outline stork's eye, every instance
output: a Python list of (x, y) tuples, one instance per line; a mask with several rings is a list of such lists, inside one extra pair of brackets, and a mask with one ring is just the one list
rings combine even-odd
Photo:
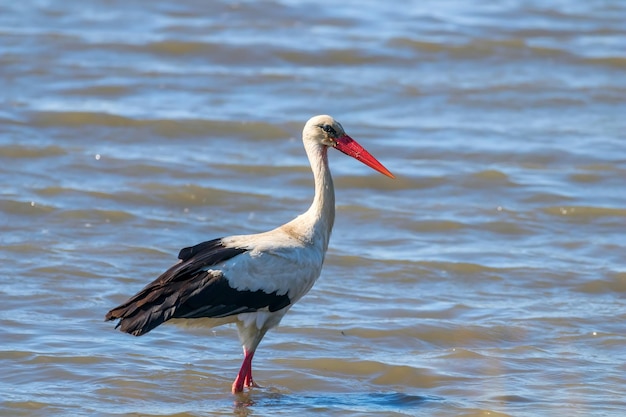
[(337, 134), (337, 133), (334, 128), (330, 125), (324, 125), (320, 127), (327, 133), (333, 136), (336, 136)]

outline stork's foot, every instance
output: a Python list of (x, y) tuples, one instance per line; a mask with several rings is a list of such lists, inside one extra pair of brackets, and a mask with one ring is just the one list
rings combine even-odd
[(232, 393), (235, 394), (239, 394), (243, 392), (245, 387), (249, 389), (252, 388), (261, 388), (261, 386), (257, 384), (253, 381), (251, 383), (247, 384), (241, 384), (237, 382), (239, 381), (235, 381), (232, 386)]
[(243, 392), (243, 384), (238, 384), (238, 382), (236, 379), (232, 386), (232, 393), (234, 394), (238, 394)]
[(243, 392), (244, 388), (262, 388), (253, 380), (251, 375), (245, 375), (242, 380), (238, 377), (234, 382), (232, 386), (232, 393), (235, 394)]
[(259, 385), (250, 378), (250, 380), (245, 382), (244, 387), (249, 388), (260, 388), (260, 385)]

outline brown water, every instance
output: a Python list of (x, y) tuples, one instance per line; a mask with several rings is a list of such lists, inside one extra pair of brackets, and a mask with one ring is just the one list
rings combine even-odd
[[(116, 416), (292, 415), (619, 416), (626, 414), (626, 192), (626, 1), (508, 1), (504, 2), (408, 1), (400, 7), (384, 2), (264, 2), (138, 1), (53, 2), (44, 0), (0, 4), (0, 357), (0, 414), (8, 416)], [(256, 379), (265, 387), (235, 398), (229, 390), (242, 358), (234, 328), (166, 325), (139, 339), (124, 335), (102, 320), (105, 313), (171, 265), (179, 248), (218, 236), (263, 231), (285, 222), (306, 209), (312, 196), (311, 176), (299, 137), (303, 122), (318, 113), (330, 113), (397, 176), (393, 181), (336, 152), (330, 156), (337, 190), (337, 220), (324, 272), (314, 288), (263, 341), (255, 358)]]

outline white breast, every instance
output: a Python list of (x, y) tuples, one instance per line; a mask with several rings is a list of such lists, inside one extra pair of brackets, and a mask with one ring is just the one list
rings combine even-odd
[(298, 239), (291, 235), (285, 233), (278, 228), (270, 232), (255, 235), (233, 236), (225, 239), (224, 243), (230, 246), (243, 247), (251, 250), (242, 254), (222, 264), (220, 269), (222, 273), (228, 280), (231, 287), (241, 290), (262, 290), (267, 293), (276, 292), (280, 295), (287, 294), (293, 304), (310, 290), (320, 274), (324, 258), (324, 249), (318, 245)]

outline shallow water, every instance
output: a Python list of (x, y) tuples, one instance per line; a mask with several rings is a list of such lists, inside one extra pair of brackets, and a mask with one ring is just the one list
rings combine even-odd
[[(187, 2), (14, 2), (0, 5), (0, 176), (3, 185), (0, 197), (0, 414), (9, 416), (94, 415), (198, 416), (203, 415), (315, 415), (620, 416), (626, 412), (625, 318), (626, 134), (626, 4), (620, 1), (511, 1), (503, 2), (413, 1), (400, 8), (374, 2)], [(264, 387), (236, 397), (228, 391), (242, 360), (235, 329), (172, 324), (137, 339), (113, 330), (103, 314), (169, 267), (181, 247), (224, 235), (263, 231), (285, 222), (306, 209), (312, 196), (310, 171), (299, 138), (304, 121), (318, 113), (331, 114), (398, 177), (393, 181), (338, 153), (330, 154), (337, 194), (337, 220), (324, 270), (316, 286), (263, 341), (255, 357), (256, 379)]]

